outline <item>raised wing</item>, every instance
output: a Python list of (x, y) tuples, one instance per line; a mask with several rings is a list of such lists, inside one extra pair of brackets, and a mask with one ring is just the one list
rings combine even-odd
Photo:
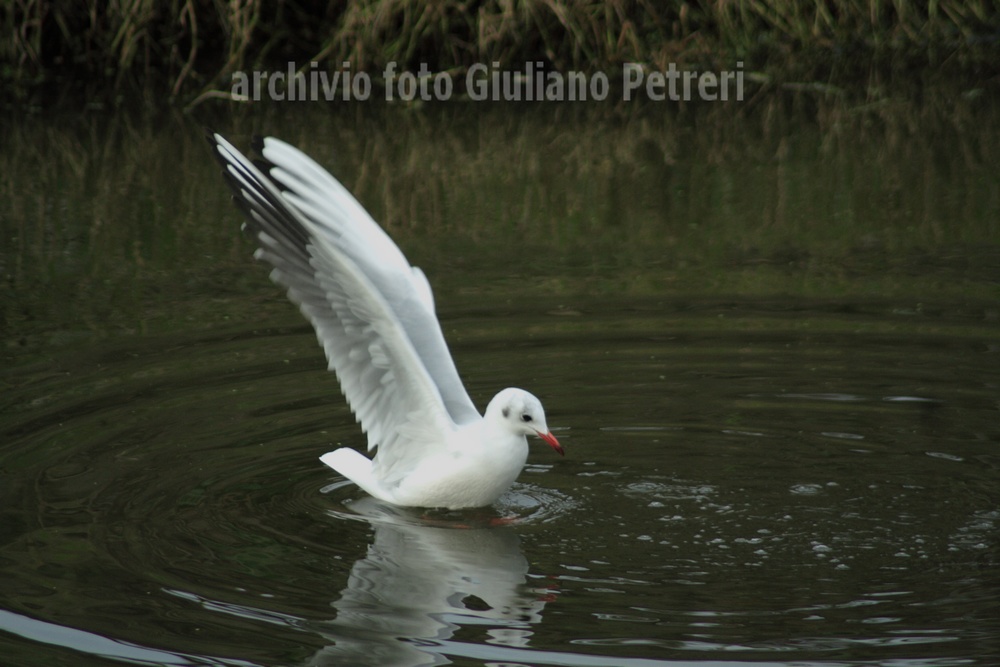
[(462, 385), (434, 313), (432, 292), (422, 272), (410, 266), (400, 250), (345, 188), (316, 163), (292, 146), (271, 138), (265, 139), (260, 150), (266, 161), (257, 167), (217, 133), (212, 139), (236, 200), (261, 244), (255, 256), (273, 265), (271, 279), (287, 288), (289, 297), (311, 322), (350, 407), (368, 437), (369, 450), (379, 445), (381, 464), (392, 465), (399, 459), (421, 454), (413, 449), (434, 435), (441, 439), (447, 430), (480, 417)]

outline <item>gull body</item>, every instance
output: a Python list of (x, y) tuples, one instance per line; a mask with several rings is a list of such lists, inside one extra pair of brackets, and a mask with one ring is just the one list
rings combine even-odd
[(272, 137), (261, 140), (258, 149), (265, 161), (253, 163), (217, 133), (210, 139), (235, 199), (260, 245), (254, 256), (272, 265), (271, 279), (282, 286), (312, 324), (327, 357), (329, 369), (336, 372), (343, 393), (368, 439), (368, 451), (378, 450), (373, 459), (351, 448), (340, 448), (319, 459), (379, 500), (406, 506), (460, 508), (490, 505), (513, 484), (528, 456), (528, 436), (540, 437), (562, 455), (562, 447), (550, 432), (540, 400), (523, 389), (507, 388), (497, 393), (481, 416), (464, 389), (437, 320), (431, 288), (422, 271), (410, 265), (396, 245), (339, 182), (301, 151)]

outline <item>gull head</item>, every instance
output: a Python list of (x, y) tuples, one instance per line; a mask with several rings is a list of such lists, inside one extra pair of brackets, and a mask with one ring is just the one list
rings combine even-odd
[(565, 454), (563, 448), (547, 426), (544, 410), (539, 399), (527, 391), (516, 388), (507, 388), (498, 393), (487, 406), (486, 419), (498, 421), (505, 426), (508, 430), (516, 435), (529, 436), (536, 436), (542, 439), (561, 455)]

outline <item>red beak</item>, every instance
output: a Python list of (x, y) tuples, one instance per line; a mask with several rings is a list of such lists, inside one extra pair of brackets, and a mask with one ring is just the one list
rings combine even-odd
[(548, 444), (557, 452), (561, 455), (564, 455), (564, 451), (562, 447), (556, 438), (551, 432), (544, 433), (537, 432), (537, 435)]

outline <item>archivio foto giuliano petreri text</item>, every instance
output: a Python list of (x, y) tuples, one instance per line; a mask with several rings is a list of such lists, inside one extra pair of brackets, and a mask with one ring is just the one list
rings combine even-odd
[(502, 69), (499, 63), (471, 65), (461, 77), (445, 72), (432, 72), (426, 64), (421, 64), (416, 71), (401, 69), (391, 61), (378, 76), (352, 70), (350, 62), (343, 62), (340, 69), (330, 72), (313, 62), (301, 67), (291, 61), (284, 70), (239, 72), (232, 73), (232, 98), (247, 101), (324, 101), (337, 102), (366, 101), (377, 98), (387, 101), (445, 101), (455, 99), (474, 101), (561, 102), (603, 101), (615, 98), (627, 102), (639, 99), (661, 102), (695, 101), (722, 102), (743, 100), (743, 61), (736, 61), (732, 70), (715, 71), (682, 69), (671, 63), (664, 69), (655, 69), (643, 64), (627, 63), (613, 76), (601, 71), (591, 73), (576, 71), (563, 72), (547, 69), (542, 61), (534, 61), (517, 70)]

